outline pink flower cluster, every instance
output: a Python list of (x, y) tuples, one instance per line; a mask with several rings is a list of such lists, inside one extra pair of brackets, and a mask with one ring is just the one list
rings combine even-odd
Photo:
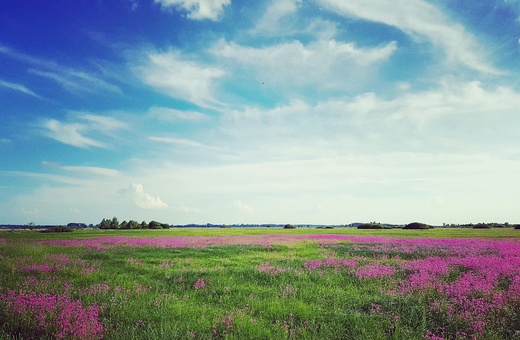
[(97, 263), (90, 264), (86, 261), (81, 259), (70, 259), (67, 255), (57, 254), (49, 254), (44, 257), (45, 263), (33, 263), (33, 258), (29, 256), (29, 257), (20, 258), (21, 264), (19, 268), (20, 271), (45, 273), (54, 272), (59, 272), (65, 270), (79, 270), (82, 275), (89, 275), (97, 270)]
[(263, 272), (271, 275), (275, 275), (283, 273), (287, 271), (288, 270), (284, 268), (279, 266), (277, 267), (271, 266), (270, 262), (268, 261), (262, 263), (256, 268), (261, 272)]
[(203, 280), (205, 279), (199, 279), (194, 283), (193, 288), (196, 290), (198, 290), (203, 288), (206, 287), (207, 283)]
[[(469, 337), (478, 338), (482, 337), (485, 329), (490, 323), (499, 324), (505, 322), (508, 318), (503, 311), (518, 309), (520, 305), (520, 248), (517, 242), (509, 240), (482, 240), (473, 242), (473, 248), (458, 245), (451, 249), (445, 249), (445, 256), (430, 257), (401, 263), (401, 268), (405, 270), (406, 278), (399, 283), (399, 294), (422, 294), (426, 291), (433, 291), (436, 298), (430, 302), (429, 310), (433, 313), (466, 325), (459, 335), (463, 333)], [(442, 335), (431, 332), (424, 337), (430, 339), (442, 339)]]
[(23, 326), (26, 331), (45, 334), (60, 339), (64, 338), (85, 339), (101, 339), (103, 336), (103, 325), (99, 318), (100, 307), (96, 305), (84, 308), (80, 300), (70, 300), (64, 295), (39, 294), (32, 292), (21, 292), (16, 290), (12, 290), (1, 295), (0, 300), (4, 305), (12, 319), (16, 320), (18, 327)]
[(380, 278), (393, 275), (397, 272), (396, 268), (386, 265), (381, 264), (376, 262), (376, 263), (369, 264), (358, 268), (354, 271), (354, 275), (359, 278), (365, 278), (363, 279), (374, 278)]

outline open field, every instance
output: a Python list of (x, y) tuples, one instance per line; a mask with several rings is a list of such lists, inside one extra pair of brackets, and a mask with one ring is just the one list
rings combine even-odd
[(507, 229), (359, 230), (347, 228), (329, 229), (191, 229), (111, 231), (103, 230), (83, 230), (72, 233), (40, 233), (36, 231), (0, 232), (0, 338), (133, 339), (288, 339), (520, 339), (520, 230)]

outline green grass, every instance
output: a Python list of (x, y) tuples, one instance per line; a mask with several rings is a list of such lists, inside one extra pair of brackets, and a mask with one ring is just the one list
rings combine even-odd
[[(94, 250), (81, 247), (48, 246), (33, 243), (40, 240), (82, 238), (105, 235), (152, 236), (210, 236), (219, 235), (316, 234), (379, 235), (402, 237), (520, 237), (520, 232), (512, 229), (437, 229), (420, 231), (406, 230), (358, 230), (351, 228), (321, 229), (299, 228), (291, 230), (273, 228), (255, 229), (232, 229), (217, 229), (129, 230), (125, 231), (87, 230), (56, 234), (27, 231), (3, 232), (0, 237), (10, 241), (0, 243), (0, 293), (26, 286), (27, 281), (33, 276), (39, 284), (30, 287), (35, 291), (51, 294), (65, 293), (72, 299), (80, 299), (86, 306), (96, 304), (104, 307), (100, 318), (105, 323), (105, 339), (289, 339), (422, 339), (425, 333), (435, 325), (428, 318), (426, 309), (419, 298), (386, 295), (382, 290), (389, 283), (382, 280), (360, 280), (346, 270), (332, 270), (305, 271), (302, 266), (306, 261), (334, 256), (373, 256), (370, 252), (354, 251), (349, 243), (322, 247), (310, 242), (290, 245), (260, 246), (215, 246), (204, 248), (178, 248), (132, 247), (118, 246), (108, 250)], [(71, 267), (55, 273), (24, 272), (19, 269), (24, 262), (45, 263), (48, 254), (61, 254), (97, 266), (95, 272), (84, 274), (79, 267)], [(13, 325), (0, 320), (0, 339), (31, 338), (31, 334), (12, 334)], [(259, 265), (268, 261), (271, 266), (283, 268), (283, 272), (273, 275), (258, 270)], [(108, 284), (110, 291), (102, 293), (81, 293), (96, 284)], [(382, 307), (380, 313), (370, 313), (374, 303)], [(201, 278), (206, 286), (195, 290), (194, 285)], [(69, 283), (73, 288), (66, 292), (64, 283)]]
[(273, 234), (290, 235), (323, 234), (364, 235), (372, 235), (396, 237), (422, 237), (455, 238), (480, 237), (491, 238), (520, 237), (520, 231), (513, 228), (498, 228), (484, 229), (462, 228), (437, 228), (425, 230), (406, 230), (400, 229), (362, 230), (354, 228), (338, 228), (330, 229), (308, 228), (285, 229), (283, 228), (175, 228), (171, 229), (164, 229), (152, 230), (148, 229), (138, 230), (112, 230), (90, 229), (80, 229), (70, 233), (44, 233), (28, 230), (6, 230), (0, 231), (0, 238), (4, 238), (14, 240), (34, 240), (67, 239), (86, 238), (96, 236), (114, 236), (119, 235), (144, 237), (163, 236), (213, 236), (236, 235), (264, 235)]

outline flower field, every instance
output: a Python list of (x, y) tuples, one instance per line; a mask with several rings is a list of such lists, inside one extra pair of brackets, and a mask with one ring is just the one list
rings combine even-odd
[(76, 233), (72, 236), (46, 235), (35, 232), (0, 234), (0, 339), (133, 339), (462, 339), (520, 339), (520, 237), (476, 237), (468, 230), (468, 237), (405, 237), (401, 235), (330, 233), (310, 229), (305, 232), (277, 231), (257, 233), (244, 232), (216, 233), (210, 236), (180, 234), (173, 230), (161, 234), (145, 233)]

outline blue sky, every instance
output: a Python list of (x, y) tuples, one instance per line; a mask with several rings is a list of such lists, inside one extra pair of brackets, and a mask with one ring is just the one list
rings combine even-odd
[(103, 218), (158, 220), (169, 223), (298, 223), (341, 224), (359, 221), (402, 223), (417, 221), (431, 223), (519, 222), (520, 166), (520, 0), (469, 1), (305, 0), (244, 1), (230, 0), (110, 0), (45, 1), (9, 0), (0, 2), (0, 223), (97, 223)]

